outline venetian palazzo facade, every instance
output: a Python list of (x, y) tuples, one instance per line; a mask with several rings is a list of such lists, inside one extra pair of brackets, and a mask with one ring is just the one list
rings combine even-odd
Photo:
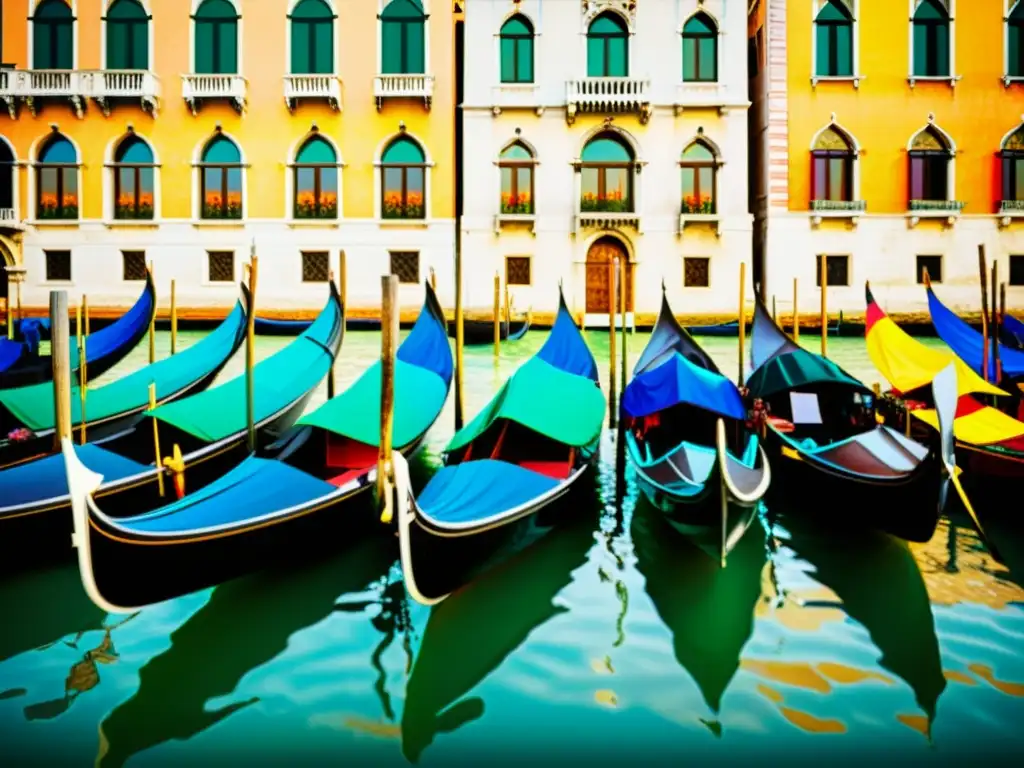
[(585, 313), (588, 325), (606, 324), (609, 302), (609, 261), (618, 258), (627, 265), (627, 310), (645, 314), (658, 312), (663, 280), (677, 314), (735, 316), (740, 262), (750, 260), (751, 222), (747, 199), (747, 135), (746, 6), (730, 0), (472, 0), (465, 14), (464, 169), (463, 255), (467, 306), (490, 307), (494, 273), (507, 280), (517, 309), (555, 310), (559, 280), (575, 313)]
[(325, 297), (324, 282), (345, 250), (350, 306), (380, 307), (380, 274), (398, 273), (403, 304), (414, 309), (422, 300), (421, 282), (434, 268), (443, 302), (452, 302), (454, 146), (453, 23), (451, 3), (434, 0), (3, 0), (0, 107), (0, 252), (8, 274), (20, 280), (25, 307), (45, 307), (52, 287), (90, 295), (91, 306), (126, 307), (137, 297), (147, 264), (152, 262), (162, 305), (167, 306), (170, 279), (176, 279), (178, 305), (201, 313), (231, 306), (253, 240), (261, 260), (257, 304), (265, 309), (319, 309)]
[(914, 313), (927, 310), (922, 280), (926, 268), (942, 300), (958, 310), (979, 310), (978, 245), (984, 244), (990, 266), (996, 260), (1001, 281), (1008, 281), (1008, 307), (1024, 305), (1024, 1), (1004, 0), (755, 0), (750, 8), (753, 107), (751, 133), (759, 149), (754, 154), (755, 252), (763, 247), (765, 294), (777, 296), (780, 310), (791, 305), (792, 279), (797, 278), (802, 312), (815, 313), (820, 301), (820, 262), (826, 256), (829, 310), (863, 313), (865, 281), (870, 281), (874, 294), (888, 311)]

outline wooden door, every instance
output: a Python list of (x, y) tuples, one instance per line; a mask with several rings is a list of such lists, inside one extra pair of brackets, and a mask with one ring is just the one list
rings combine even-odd
[[(627, 312), (633, 312), (633, 264), (629, 262), (627, 254), (622, 244), (617, 239), (605, 237), (594, 242), (588, 251), (586, 267), (586, 304), (585, 311), (589, 314), (607, 314), (609, 310), (610, 265), (617, 256), (621, 265), (625, 265), (626, 293), (626, 304)], [(616, 297), (616, 311), (621, 311)]]

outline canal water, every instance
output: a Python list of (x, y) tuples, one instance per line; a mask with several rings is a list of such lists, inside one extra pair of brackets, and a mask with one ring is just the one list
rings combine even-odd
[[(594, 482), (594, 515), (556, 532), (431, 610), (405, 597), (395, 539), (340, 544), (337, 557), (286, 571), (271, 569), (122, 617), (103, 614), (84, 597), (75, 565), (0, 580), (0, 765), (374, 765), (673, 764), (685, 761), (833, 763), (881, 758), (931, 764), (1003, 759), (1024, 749), (1024, 580), (992, 558), (965, 519), (943, 520), (932, 542), (908, 547), (878, 535), (828, 537), (773, 508), (748, 532), (724, 570), (669, 529), (640, 501), (628, 471), (625, 489), (616, 489), (613, 442), (607, 434)], [(536, 330), (519, 343), (505, 344), (496, 368), (491, 347), (466, 349), (467, 421), (547, 336)], [(336, 372), (339, 392), (379, 355), (379, 333), (347, 333)], [(829, 357), (866, 382), (880, 381), (861, 338), (829, 340)], [(419, 461), (435, 466), (454, 427), (451, 397)], [(703, 339), (724, 372), (737, 369), (736, 339)], [(608, 333), (586, 332), (607, 384)], [(147, 362), (145, 343), (103, 379), (111, 379)], [(285, 345), (288, 338), (259, 338), (260, 359)], [(629, 352), (634, 362), (648, 335), (629, 335)], [(160, 333), (157, 354), (168, 355), (169, 334)], [(221, 376), (242, 372), (241, 352)], [(203, 334), (181, 333), (181, 347)], [(310, 407), (324, 401), (323, 386)]]

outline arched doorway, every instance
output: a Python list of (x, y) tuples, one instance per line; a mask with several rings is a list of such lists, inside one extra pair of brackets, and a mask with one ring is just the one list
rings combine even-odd
[[(611, 270), (609, 266), (617, 257), (621, 264), (626, 266), (626, 312), (633, 313), (633, 265), (629, 260), (628, 254), (622, 242), (616, 238), (609, 236), (602, 236), (591, 245), (587, 253), (586, 270), (586, 313), (607, 315), (609, 311), (610, 276)], [(621, 311), (621, 307), (617, 306), (617, 311)], [(618, 306), (618, 296), (615, 302)]]

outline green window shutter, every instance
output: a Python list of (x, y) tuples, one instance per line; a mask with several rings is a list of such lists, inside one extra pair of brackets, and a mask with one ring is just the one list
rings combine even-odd
[(919, 76), (926, 76), (928, 73), (927, 69), (928, 49), (927, 29), (925, 25), (916, 23), (913, 27), (913, 74)]
[(936, 71), (931, 74), (938, 76), (946, 76), (950, 75), (950, 32), (948, 24), (942, 24), (936, 28), (936, 60), (937, 64)]
[(405, 24), (406, 40), (406, 66), (404, 71), (408, 73), (425, 73), (425, 28), (422, 20)]
[(1022, 55), (1021, 47), (1024, 42), (1021, 38), (1024, 28), (1019, 24), (1009, 24), (1009, 31), (1008, 45), (1009, 53), (1009, 62), (1008, 75), (1017, 77), (1024, 76), (1024, 58)]
[(320, 74), (327, 74), (333, 72), (333, 24), (329, 21), (318, 21), (313, 25), (314, 35), (314, 55), (312, 63), (312, 72)]
[(307, 74), (310, 70), (311, 58), (309, 28), (306, 23), (292, 21), (291, 28), (291, 74)]
[(699, 59), (699, 63), (701, 75), (701, 79), (706, 82), (713, 82), (717, 81), (717, 48), (715, 38), (703, 38), (698, 41)]
[(628, 44), (626, 38), (611, 38), (609, 41), (609, 50), (608, 75), (614, 77), (623, 77), (628, 76)]
[(216, 35), (218, 39), (217, 58), (213, 65), (214, 72), (224, 74), (234, 74), (238, 72), (237, 44), (237, 21), (232, 21), (228, 23), (221, 22), (216, 28)]
[(684, 37), (682, 42), (683, 62), (683, 73), (682, 77), (684, 82), (693, 81), (696, 77), (696, 39), (689, 37)]
[(33, 68), (40, 69), (49, 69), (56, 68), (56, 63), (51, 43), (51, 25), (44, 22), (37, 21), (33, 26)]
[(388, 74), (401, 73), (402, 60), (402, 36), (400, 23), (384, 20), (382, 24), (381, 42), (382, 48), (382, 74)]
[(853, 70), (852, 25), (844, 24), (836, 27), (836, 59), (837, 69), (833, 74), (840, 76), (852, 76)]
[(500, 56), (501, 78), (501, 82), (515, 82), (517, 73), (514, 67), (515, 63), (514, 58), (515, 47), (517, 42), (515, 39), (507, 38), (500, 38)]
[(819, 76), (829, 76), (835, 74), (830, 69), (831, 42), (830, 35), (830, 26), (823, 24), (816, 24), (816, 74)]
[(131, 40), (131, 59), (128, 64), (128, 68), (144, 70), (149, 68), (148, 23), (141, 24), (137, 23), (129, 25)]
[(124, 69), (128, 67), (128, 25), (113, 23), (107, 23), (106, 38), (107, 53), (106, 58), (106, 66), (110, 69)]
[(517, 41), (518, 45), (518, 82), (529, 83), (534, 81), (533, 64), (533, 41), (531, 37), (530, 39), (521, 39)]
[(588, 37), (587, 44), (587, 73), (588, 77), (600, 77), (605, 75), (605, 51), (603, 38)]
[(194, 71), (199, 74), (211, 74), (217, 72), (214, 56), (215, 48), (214, 38), (216, 30), (216, 25), (206, 22), (197, 21), (195, 27), (195, 52)]

